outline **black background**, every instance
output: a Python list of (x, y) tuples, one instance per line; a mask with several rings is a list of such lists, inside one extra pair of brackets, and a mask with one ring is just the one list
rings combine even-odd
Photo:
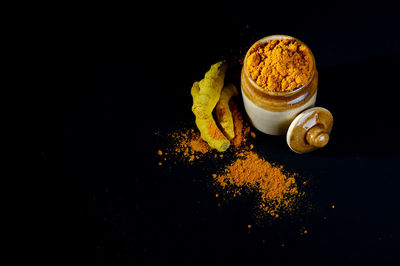
[[(43, 197), (42, 204), (49, 207), (41, 226), (51, 234), (46, 242), (52, 252), (40, 252), (45, 258), (54, 253), (56, 261), (82, 261), (92, 264), (121, 265), (174, 265), (178, 264), (257, 265), (296, 264), (335, 265), (395, 265), (399, 242), (398, 188), (400, 184), (398, 170), (399, 159), (398, 114), (400, 42), (398, 17), (395, 7), (386, 3), (356, 4), (332, 2), (309, 3), (245, 2), (236, 3), (230, 2), (158, 3), (150, 2), (138, 5), (122, 6), (59, 6), (34, 19), (39, 23), (32, 29), (41, 49), (33, 55), (45, 62), (46, 67), (36, 78), (43, 78), (43, 86), (38, 92), (41, 127), (46, 129), (40, 142), (40, 158), (46, 178), (42, 186), (52, 195)], [(162, 136), (184, 126), (194, 127), (189, 90), (193, 81), (201, 79), (211, 64), (223, 59), (228, 60), (232, 71), (239, 69), (238, 60), (256, 40), (271, 34), (287, 34), (303, 40), (314, 53), (320, 77), (317, 104), (330, 110), (334, 116), (335, 123), (330, 142), (324, 149), (305, 155), (298, 155), (290, 151), (283, 138), (258, 134), (254, 143), (257, 151), (270, 161), (285, 165), (288, 170), (298, 172), (310, 182), (307, 192), (314, 211), (295, 217), (258, 222), (252, 213), (251, 195), (220, 206), (209, 184), (209, 175), (225, 161), (204, 162), (191, 166), (179, 163), (172, 168), (158, 166), (157, 150), (166, 146), (165, 139), (153, 135), (158, 130)]]

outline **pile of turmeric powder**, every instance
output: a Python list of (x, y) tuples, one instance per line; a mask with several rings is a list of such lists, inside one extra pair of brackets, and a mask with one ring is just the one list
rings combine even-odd
[(305, 45), (294, 39), (285, 39), (281, 40), (269, 40), (266, 44), (259, 43), (250, 49), (248, 55), (246, 62), (246, 69), (252, 79), (261, 87), (268, 91), (290, 91), (300, 87), (306, 84), (310, 77), (314, 66), (313, 58), (309, 49)]
[(297, 186), (295, 178), (295, 174), (288, 175), (284, 173), (283, 167), (279, 166), (274, 166), (262, 158), (260, 158), (258, 154), (253, 151), (246, 151), (236, 160), (225, 168), (224, 173), (219, 175), (215, 174), (213, 176), (217, 184), (224, 188), (231, 185), (236, 190), (234, 195), (240, 194), (243, 188), (247, 188), (258, 193), (260, 202), (258, 207), (262, 209), (265, 213), (274, 217), (279, 217), (279, 213), (283, 211), (287, 211), (292, 209), (296, 202), (297, 197), (300, 195)]

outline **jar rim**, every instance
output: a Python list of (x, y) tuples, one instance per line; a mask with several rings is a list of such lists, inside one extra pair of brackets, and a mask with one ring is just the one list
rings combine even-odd
[[(294, 94), (300, 91), (305, 88), (310, 84), (313, 79), (315, 73), (316, 65), (314, 56), (310, 48), (303, 42), (297, 38), (287, 35), (275, 34), (277, 35), (270, 35), (262, 38), (255, 42), (247, 51), (243, 62), (245, 75), (249, 78), (248, 79), (253, 86), (260, 92), (268, 94), (272, 96), (289, 96)], [(283, 40), (285, 39), (294, 39), (299, 42), (307, 48), (311, 55), (313, 63), (313, 66), (312, 71), (306, 83), (299, 87), (295, 89), (288, 91), (271, 91), (262, 87), (255, 82), (250, 76), (247, 70), (246, 64), (249, 53), (250, 50), (256, 45), (260, 43), (264, 44), (265, 43), (270, 40)]]

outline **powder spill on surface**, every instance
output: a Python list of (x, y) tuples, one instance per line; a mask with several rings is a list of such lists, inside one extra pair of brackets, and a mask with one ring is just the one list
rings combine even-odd
[(201, 138), (199, 134), (195, 134), (194, 138), (190, 140), (189, 145), (194, 152), (199, 152), (203, 154), (210, 151), (210, 148), (208, 144), (203, 140)]
[(252, 151), (246, 151), (241, 158), (239, 158), (226, 167), (223, 174), (213, 176), (217, 184), (224, 188), (231, 186), (238, 189), (236, 194), (241, 194), (243, 188), (249, 189), (258, 193), (259, 199), (260, 200), (259, 207), (268, 214), (274, 217), (278, 217), (280, 212), (284, 211), (288, 212), (295, 202), (296, 198), (300, 195), (296, 183), (294, 175), (287, 175), (283, 172), (283, 168), (278, 166), (274, 166), (265, 160), (259, 157), (259, 155)]
[(250, 130), (250, 126), (243, 120), (242, 114), (239, 110), (237, 104), (231, 99), (229, 106), (233, 117), (235, 136), (231, 141), (231, 147), (226, 151), (222, 153), (211, 149), (209, 145), (201, 138), (200, 134), (197, 130), (189, 128), (176, 131), (168, 135), (168, 146), (162, 150), (155, 151), (159, 158), (169, 161), (180, 161), (187, 164), (192, 165), (199, 161), (205, 162), (214, 160), (218, 157), (224, 165), (217, 171), (210, 174), (211, 179), (215, 190), (214, 194), (218, 201), (222, 201), (229, 202), (232, 197), (249, 195), (249, 193), (255, 193), (256, 199), (256, 210), (258, 217), (266, 216), (274, 218), (280, 217), (285, 214), (289, 214), (294, 211), (299, 200), (304, 194), (300, 190), (296, 181), (296, 174), (291, 174), (286, 172), (283, 167), (272, 164), (264, 159), (257, 153), (253, 143), (255, 139), (256, 134)]
[(197, 159), (203, 158), (205, 154), (211, 151), (211, 149), (207, 143), (201, 139), (200, 134), (193, 129), (183, 129), (172, 133), (168, 135), (170, 145), (166, 148), (168, 152), (165, 158), (178, 158), (184, 162), (193, 163)]
[(233, 118), (235, 136), (231, 141), (231, 146), (228, 151), (222, 153), (212, 149), (201, 137), (197, 129), (189, 128), (184, 128), (168, 134), (168, 144), (169, 144), (164, 153), (160, 150), (157, 151), (157, 154), (166, 158), (175, 159), (192, 164), (197, 160), (209, 157), (218, 158), (216, 157), (223, 158), (225, 154), (235, 154), (241, 149), (246, 146), (250, 132), (250, 127), (243, 122), (242, 114), (239, 110), (237, 104), (232, 99), (229, 104), (229, 105)]
[(246, 124), (244, 124), (242, 114), (239, 110), (237, 105), (234, 101), (230, 101), (229, 103), (229, 107), (231, 111), (233, 119), (234, 126), (235, 136), (231, 141), (235, 148), (239, 148), (241, 146), (246, 144), (247, 140), (247, 135), (248, 135), (250, 131), (250, 127)]

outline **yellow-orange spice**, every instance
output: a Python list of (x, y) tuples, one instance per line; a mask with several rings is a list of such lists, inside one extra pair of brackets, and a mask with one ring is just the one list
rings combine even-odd
[(212, 139), (219, 140), (223, 139), (224, 137), (224, 136), (220, 130), (213, 121), (209, 123), (207, 127), (208, 133)]
[(199, 152), (204, 154), (205, 153), (210, 151), (211, 149), (209, 145), (203, 140), (201, 138), (199, 134), (194, 134), (193, 138), (189, 140), (189, 145), (194, 152)]
[[(193, 129), (184, 129), (172, 133), (169, 136), (171, 140), (172, 144), (167, 150), (168, 152), (163, 153), (167, 156), (169, 154), (171, 155), (167, 157), (173, 158), (174, 156), (181, 155), (181, 159), (184, 161), (193, 162), (211, 150), (210, 146), (203, 140), (201, 138), (199, 133)], [(159, 154), (159, 152), (156, 153)]]
[(306, 46), (295, 39), (286, 39), (282, 40), (270, 40), (265, 43), (259, 43), (250, 49), (246, 62), (246, 69), (252, 79), (260, 86), (266, 90), (271, 91), (290, 91), (305, 85), (311, 75), (314, 64), (310, 50)]
[(235, 137), (231, 140), (231, 144), (233, 144), (235, 148), (237, 148), (245, 144), (247, 140), (246, 137), (249, 133), (250, 131), (250, 127), (246, 124), (244, 123), (242, 114), (239, 110), (237, 105), (232, 99), (229, 103), (229, 107), (231, 111), (233, 120), (234, 126)]
[[(259, 193), (260, 200), (258, 205), (263, 213), (277, 218), (283, 212), (290, 212), (296, 200), (296, 198), (300, 196), (294, 176), (285, 174), (282, 167), (273, 166), (253, 151), (255, 145), (247, 143), (249, 134), (254, 138), (255, 134), (251, 132), (248, 124), (243, 121), (243, 117), (235, 102), (232, 99), (229, 104), (233, 117), (235, 134), (235, 138), (231, 140), (232, 146), (225, 154), (233, 154), (237, 159), (230, 164), (225, 166), (223, 174), (211, 174), (217, 185), (234, 197), (241, 194), (244, 188), (248, 188)], [(182, 155), (184, 161), (192, 163), (203, 156), (213, 151), (210, 147), (201, 137), (199, 133), (193, 129), (186, 129), (175, 132), (171, 135), (173, 142), (173, 147), (162, 154)], [(214, 154), (211, 158), (226, 157), (222, 154)], [(220, 198), (221, 193), (217, 193), (216, 197)]]
[(233, 186), (240, 189), (246, 187), (258, 192), (260, 196), (260, 207), (268, 214), (274, 217), (278, 217), (281, 210), (288, 211), (293, 204), (294, 200), (299, 194), (294, 176), (289, 176), (283, 173), (282, 167), (273, 166), (269, 162), (259, 157), (254, 151), (248, 151), (243, 153), (243, 158), (239, 158), (226, 168), (224, 173), (214, 177), (217, 183), (223, 187)]

